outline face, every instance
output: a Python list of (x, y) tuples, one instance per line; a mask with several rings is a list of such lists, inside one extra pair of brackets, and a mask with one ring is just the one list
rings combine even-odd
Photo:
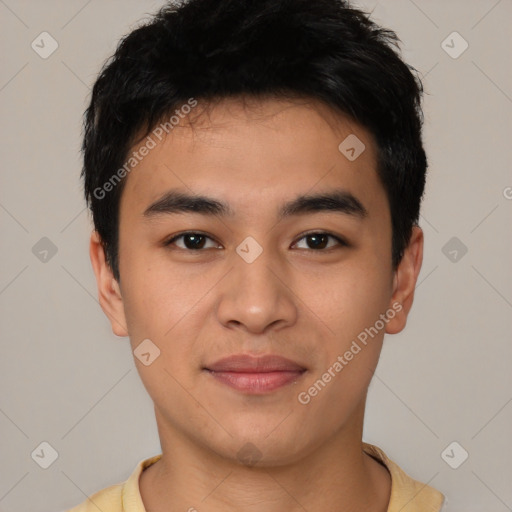
[[(145, 340), (143, 362), (134, 357), (140, 376), (155, 405), (159, 430), (181, 436), (228, 459), (240, 459), (243, 449), (257, 450), (257, 458), (270, 465), (292, 462), (310, 453), (341, 430), (351, 430), (361, 418), (366, 392), (381, 351), (384, 332), (395, 333), (403, 329), (421, 264), (422, 232), (417, 228), (398, 271), (393, 273), (391, 262), (391, 220), (387, 198), (376, 171), (376, 149), (370, 133), (320, 104), (265, 100), (244, 109), (236, 100), (223, 100), (191, 127), (183, 119), (128, 175), (120, 205), (119, 248), (120, 285), (114, 282), (94, 234), (90, 251), (100, 290), (100, 301), (117, 335), (129, 336), (133, 351)], [(210, 372), (216, 361), (232, 355), (280, 356), (296, 364), (265, 373), (260, 367), (242, 376), (231, 368)], [(338, 148), (348, 136), (356, 136), (366, 149), (358, 156)], [(184, 195), (203, 198), (194, 203)]]

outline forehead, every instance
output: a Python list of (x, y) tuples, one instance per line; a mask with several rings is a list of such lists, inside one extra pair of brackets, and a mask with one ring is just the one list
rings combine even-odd
[(146, 137), (129, 152), (139, 152), (145, 144), (152, 147), (128, 174), (121, 200), (121, 211), (142, 215), (146, 207), (171, 188), (218, 198), (229, 204), (235, 212), (250, 214), (256, 208), (261, 211), (277, 202), (298, 194), (342, 187), (362, 199), (373, 200), (384, 193), (376, 172), (376, 149), (372, 135), (364, 128), (319, 102), (310, 100), (249, 100), (224, 99), (205, 109), (201, 103), (189, 115), (179, 119), (161, 140), (150, 132), (151, 145)]

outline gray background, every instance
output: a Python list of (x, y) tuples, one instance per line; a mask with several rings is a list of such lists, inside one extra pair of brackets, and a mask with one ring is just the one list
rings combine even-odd
[[(138, 377), (127, 338), (116, 338), (96, 299), (96, 286), (88, 255), (90, 224), (79, 182), (81, 118), (91, 86), (103, 60), (112, 53), (119, 38), (163, 2), (134, 0), (31, 0), (0, 0), (2, 63), (0, 72), (1, 154), (0, 224), (2, 245), (0, 277), (1, 352), (0, 361), (0, 511), (58, 512), (84, 501), (87, 495), (126, 479), (140, 460), (160, 452), (152, 404)], [(364, 439), (381, 447), (410, 475), (441, 490), (448, 498), (448, 511), (512, 511), (512, 412), (511, 331), (512, 285), (510, 229), (512, 202), (511, 148), (512, 78), (510, 59), (512, 0), (443, 1), (439, 0), (367, 1), (355, 4), (373, 12), (373, 19), (396, 31), (403, 42), (403, 56), (423, 74), (425, 89), (425, 140), (430, 166), (421, 224), (426, 238), (425, 256), (414, 305), (406, 331), (386, 338), (383, 354), (370, 388)], [(454, 440), (469, 453), (468, 460), (453, 470), (440, 455)], [(43, 30), (49, 32), (60, 46), (44, 60), (30, 46)], [(58, 453), (58, 459), (44, 470), (30, 456), (46, 440)], [(462, 40), (448, 36), (455, 30), (470, 44), (467, 50), (456, 58), (447, 54), (461, 51)], [(458, 446), (449, 452), (451, 464), (460, 462), (463, 449)], [(44, 236), (58, 248), (43, 259)]]

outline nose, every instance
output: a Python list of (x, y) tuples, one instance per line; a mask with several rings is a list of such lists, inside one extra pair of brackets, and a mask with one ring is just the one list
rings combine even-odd
[(253, 334), (261, 334), (270, 329), (280, 329), (294, 324), (297, 319), (297, 300), (292, 291), (292, 279), (291, 271), (286, 269), (270, 251), (263, 251), (257, 259), (249, 263), (241, 257), (234, 255), (233, 267), (226, 277), (221, 286), (217, 311), (218, 320), (226, 327), (232, 327), (242, 328)]

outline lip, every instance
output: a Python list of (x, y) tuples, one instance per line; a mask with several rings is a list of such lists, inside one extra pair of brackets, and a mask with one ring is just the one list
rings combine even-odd
[(275, 355), (267, 355), (258, 357), (242, 354), (227, 357), (219, 360), (203, 368), (214, 378), (218, 381), (241, 392), (252, 394), (262, 394), (270, 392), (296, 381), (307, 371), (305, 367), (286, 358)]
[(301, 372), (307, 369), (303, 366), (289, 359), (276, 355), (266, 355), (257, 357), (246, 354), (239, 354), (226, 357), (206, 366), (205, 369), (216, 372), (260, 373), (283, 371)]

